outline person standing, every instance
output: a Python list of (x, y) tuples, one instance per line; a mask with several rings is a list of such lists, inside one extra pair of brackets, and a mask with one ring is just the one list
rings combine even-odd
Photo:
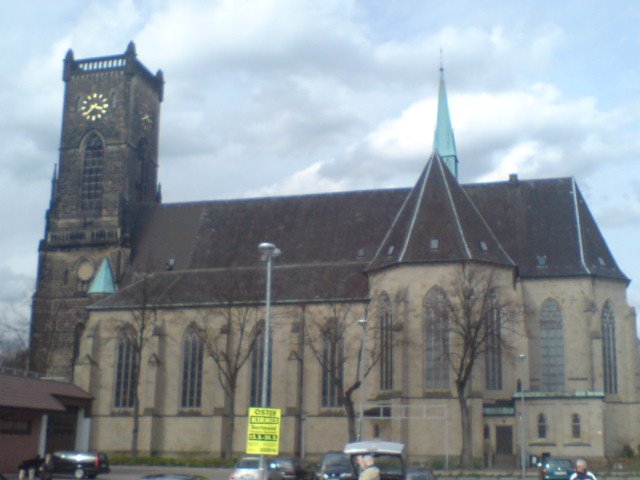
[(576, 462), (576, 471), (571, 475), (570, 480), (597, 480), (597, 478), (592, 472), (587, 469), (587, 462), (583, 459), (578, 459)]
[(53, 478), (54, 467), (53, 458), (51, 453), (46, 453), (42, 464), (40, 468), (40, 476), (41, 480), (52, 480)]
[(358, 480), (380, 480), (380, 470), (374, 464), (374, 459), (372, 455), (361, 455), (358, 459), (358, 463), (362, 469)]

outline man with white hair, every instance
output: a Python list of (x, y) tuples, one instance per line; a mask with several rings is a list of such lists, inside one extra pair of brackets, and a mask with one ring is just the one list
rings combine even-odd
[(357, 460), (362, 470), (359, 477), (359, 480), (380, 480), (380, 470), (374, 464), (374, 459), (372, 455), (366, 454), (364, 455), (360, 455)]
[(587, 469), (587, 462), (583, 459), (578, 459), (576, 462), (576, 471), (571, 475), (570, 480), (597, 480), (596, 476), (592, 472)]

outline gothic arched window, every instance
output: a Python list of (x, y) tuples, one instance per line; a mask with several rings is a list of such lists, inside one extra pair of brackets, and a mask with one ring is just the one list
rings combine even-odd
[(384, 294), (380, 304), (380, 349), (380, 390), (391, 390), (393, 387), (393, 322), (391, 302), (386, 294)]
[(606, 394), (617, 393), (617, 371), (616, 346), (615, 315), (609, 301), (606, 301), (602, 309), (601, 318), (601, 327), (603, 351), (604, 388)]
[(322, 364), (322, 407), (339, 407), (343, 405), (342, 387), (344, 378), (344, 341), (342, 337), (337, 338), (329, 332), (324, 332), (323, 337)]
[(502, 364), (502, 343), (501, 320), (500, 310), (494, 297), (491, 301), (491, 306), (487, 314), (486, 323), (487, 335), (485, 351), (485, 385), (488, 390), (501, 390), (503, 387)]
[(138, 366), (136, 360), (134, 345), (131, 339), (131, 332), (122, 330), (118, 336), (117, 347), (115, 393), (115, 407), (122, 408), (129, 408), (134, 406), (137, 371)]
[(94, 211), (102, 209), (103, 191), (103, 178), (104, 146), (102, 140), (96, 133), (92, 133), (86, 140), (84, 149), (83, 158), (82, 186), (81, 191), (81, 209), (84, 211)]
[(425, 331), (426, 384), (426, 389), (446, 389), (450, 388), (449, 367), (449, 321), (448, 314), (445, 307), (445, 295), (440, 289), (432, 288), (425, 298), (424, 305)]
[(546, 439), (547, 437), (547, 422), (546, 418), (544, 414), (539, 414), (537, 418), (537, 422), (538, 438), (541, 439)]
[(197, 408), (201, 407), (202, 388), (203, 360), (203, 344), (202, 340), (195, 330), (189, 329), (184, 337), (183, 344), (183, 356), (182, 387), (181, 406), (185, 408)]
[[(264, 339), (264, 330), (258, 336), (255, 343), (251, 360), (251, 379), (250, 402), (250, 406), (261, 406), (262, 393), (263, 365)], [(270, 335), (267, 370), (266, 406), (271, 405), (271, 391), (272, 369), (273, 337)]]
[(78, 359), (80, 350), (80, 346), (82, 335), (84, 331), (85, 325), (84, 323), (77, 323), (74, 329), (73, 347), (72, 358), (72, 365), (74, 365)]
[(581, 436), (581, 419), (579, 415), (577, 414), (573, 414), (571, 420), (571, 425), (572, 437), (575, 439), (579, 439)]
[(137, 149), (138, 161), (136, 189), (137, 199), (140, 201), (147, 200), (150, 181), (149, 182), (150, 161), (149, 146), (147, 140), (143, 138), (139, 141)]
[(545, 391), (565, 391), (564, 355), (563, 326), (563, 320), (559, 303), (553, 299), (549, 298), (543, 304), (540, 310), (540, 334), (541, 366), (541, 375), (542, 389)]

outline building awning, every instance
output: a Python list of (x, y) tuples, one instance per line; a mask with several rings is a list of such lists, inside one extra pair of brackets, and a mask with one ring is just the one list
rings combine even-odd
[(67, 406), (89, 406), (93, 398), (90, 394), (73, 384), (65, 382), (25, 377), (0, 373), (0, 409), (11, 408), (54, 412), (58, 411), (65, 411)]

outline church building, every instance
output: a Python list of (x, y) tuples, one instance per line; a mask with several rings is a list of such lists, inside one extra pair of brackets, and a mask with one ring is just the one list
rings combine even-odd
[[(133, 42), (122, 55), (76, 60), (70, 50), (64, 60), (65, 91), (59, 164), (54, 173), (44, 238), (40, 242), (37, 288), (33, 301), (31, 362), (35, 369), (73, 378), (74, 383), (92, 395), (89, 448), (97, 451), (128, 452), (134, 442), (139, 453), (165, 455), (238, 455), (245, 451), (248, 407), (260, 405), (262, 397), (282, 412), (280, 452), (313, 458), (342, 447), (357, 430), (363, 437), (405, 442), (409, 459), (446, 461), (459, 455), (462, 444), (458, 360), (464, 347), (458, 327), (464, 322), (465, 301), (475, 300), (488, 333), (477, 349), (464, 391), (470, 419), (472, 456), (488, 465), (516, 463), (522, 445), (526, 454), (603, 459), (640, 440), (636, 314), (625, 298), (629, 280), (616, 263), (574, 178), (521, 179), (514, 173), (501, 182), (461, 184), (458, 179), (459, 163), (441, 68), (435, 145), (414, 185), (406, 188), (185, 203), (162, 203), (158, 179), (158, 134), (164, 81), (162, 72), (152, 73), (138, 60)], [(282, 254), (265, 261), (257, 245), (271, 242)], [(270, 272), (270, 332), (265, 327), (266, 273)]]

